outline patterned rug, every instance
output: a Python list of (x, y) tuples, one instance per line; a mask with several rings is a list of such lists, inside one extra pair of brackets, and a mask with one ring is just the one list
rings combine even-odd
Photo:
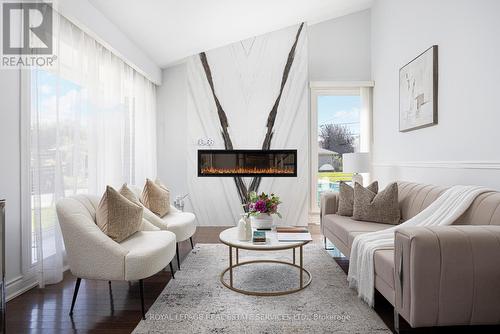
[[(145, 320), (141, 321), (133, 333), (333, 333), (391, 333), (387, 327), (372, 309), (358, 299), (354, 291), (348, 288), (345, 274), (328, 253), (319, 244), (309, 244), (304, 247), (304, 267), (312, 273), (312, 283), (302, 291), (290, 295), (261, 297), (244, 295), (228, 289), (219, 282), (219, 275), (228, 265), (228, 247), (220, 244), (198, 244), (182, 264), (182, 270), (175, 273), (175, 279), (170, 281), (148, 312)], [(299, 280), (299, 272), (297, 268), (278, 264), (252, 264), (234, 269), (234, 286), (251, 290), (275, 291), (297, 287)], [(292, 261), (292, 250), (272, 252), (256, 252), (240, 250), (240, 262), (252, 259), (275, 259)]]

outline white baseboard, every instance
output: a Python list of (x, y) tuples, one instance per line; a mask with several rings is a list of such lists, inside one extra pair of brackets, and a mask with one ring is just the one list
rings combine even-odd
[(9, 301), (17, 297), (27, 291), (37, 286), (38, 282), (36, 275), (32, 275), (28, 277), (21, 275), (7, 282), (6, 287), (6, 301)]

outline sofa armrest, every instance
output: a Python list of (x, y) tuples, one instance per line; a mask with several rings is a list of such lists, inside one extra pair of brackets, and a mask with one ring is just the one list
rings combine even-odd
[(324, 235), (323, 230), (323, 217), (328, 214), (334, 214), (337, 212), (338, 206), (338, 193), (336, 192), (325, 192), (321, 194), (320, 203), (320, 217), (321, 231)]
[(499, 324), (498, 311), (498, 300), (500, 300), (500, 264), (498, 260), (500, 253), (500, 226), (444, 226), (440, 227), (402, 227), (395, 231), (395, 310), (413, 327), (492, 324)]

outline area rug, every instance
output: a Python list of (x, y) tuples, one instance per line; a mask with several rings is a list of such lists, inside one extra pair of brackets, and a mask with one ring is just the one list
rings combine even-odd
[[(345, 274), (328, 253), (317, 243), (304, 246), (304, 267), (310, 271), (313, 279), (310, 285), (303, 290), (290, 295), (261, 297), (244, 295), (228, 289), (219, 282), (220, 273), (228, 266), (229, 251), (227, 246), (219, 244), (198, 244), (182, 264), (182, 270), (175, 273), (175, 279), (170, 281), (148, 312), (145, 320), (141, 321), (133, 333), (140, 333), (391, 333), (373, 310), (359, 300), (354, 291), (348, 288)], [(253, 264), (236, 268), (234, 272), (234, 286), (250, 290), (273, 291), (297, 287), (299, 280), (299, 270), (289, 266), (277, 264)], [(257, 252), (240, 250), (240, 261), (255, 259), (275, 259), (291, 261), (293, 251)]]

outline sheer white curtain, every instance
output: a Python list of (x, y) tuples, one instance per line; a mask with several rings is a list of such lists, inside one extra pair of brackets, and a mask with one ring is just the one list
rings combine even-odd
[(118, 187), (124, 182), (142, 184), (146, 177), (154, 177), (156, 173), (156, 127), (155, 122), (156, 86), (91, 37), (63, 17), (56, 14), (54, 18), (55, 24), (55, 51), (58, 63), (52, 69), (40, 68), (31, 70), (31, 124), (30, 141), (31, 145), (32, 225), (32, 264), (38, 268), (40, 286), (61, 281), (64, 265), (64, 249), (54, 205), (60, 198), (80, 193), (102, 195), (106, 184)]

